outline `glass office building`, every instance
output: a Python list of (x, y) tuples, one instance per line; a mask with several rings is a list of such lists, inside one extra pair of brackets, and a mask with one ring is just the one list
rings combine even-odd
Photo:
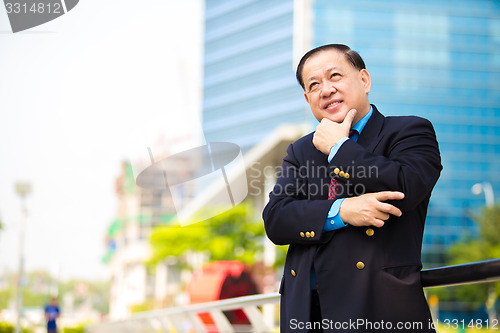
[(468, 234), (473, 236), (478, 230), (469, 214), (485, 205), (485, 194), (474, 195), (470, 189), (476, 183), (491, 184), (494, 194), (500, 190), (500, 2), (492, 0), (424, 0), (420, 1), (400, 0), (283, 0), (279, 1), (257, 0), (219, 1), (207, 0), (206, 4), (203, 125), (207, 141), (231, 141), (249, 149), (274, 128), (285, 122), (309, 122), (312, 131), (316, 123), (305, 103), (293, 75), (298, 53), (326, 43), (345, 43), (361, 54), (372, 77), (370, 100), (384, 115), (418, 115), (429, 119), (434, 124), (442, 155), (443, 172), (433, 192), (429, 208), (423, 247), (424, 267), (432, 267), (444, 264), (448, 247)]
[(205, 25), (203, 103), (203, 130), (207, 141), (228, 141), (238, 144), (245, 150), (258, 142), (284, 121), (295, 123), (308, 121), (309, 117), (306, 111), (300, 89), (295, 82), (292, 64), (293, 34), (293, 1), (270, 0), (262, 1), (239, 0), (235, 1), (206, 0)]

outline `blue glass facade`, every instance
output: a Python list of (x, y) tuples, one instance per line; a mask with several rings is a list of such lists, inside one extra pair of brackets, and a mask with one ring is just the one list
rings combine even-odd
[(280, 124), (305, 122), (309, 115), (305, 109), (301, 91), (295, 82), (292, 65), (293, 33), (293, 1), (267, 0), (248, 1), (244, 0), (233, 1), (207, 0), (205, 6), (204, 92), (203, 107), (203, 130), (207, 141), (228, 141), (240, 145), (244, 150), (258, 142)]

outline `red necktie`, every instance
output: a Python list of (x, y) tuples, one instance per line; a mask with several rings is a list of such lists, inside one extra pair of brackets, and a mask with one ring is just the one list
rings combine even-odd
[[(328, 199), (330, 200), (334, 200), (336, 199), (336, 195), (338, 183), (338, 181), (333, 177), (332, 176), (329, 188)], [(351, 129), (349, 133), (349, 137), (352, 137), (357, 131), (353, 129)]]

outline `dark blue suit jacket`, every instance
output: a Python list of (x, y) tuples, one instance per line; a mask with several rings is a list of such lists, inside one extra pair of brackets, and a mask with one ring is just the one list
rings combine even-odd
[[(345, 142), (329, 164), (326, 155), (317, 150), (312, 143), (313, 133), (305, 136), (289, 146), (276, 184), (263, 213), (267, 236), (276, 244), (289, 246), (281, 287), (281, 331), (306, 332), (309, 318), (311, 293), (311, 269), (314, 264), (325, 331), (366, 332), (393, 332), (435, 332), (429, 328), (431, 319), (420, 281), (421, 259), (421, 247), (427, 208), (431, 192), (442, 169), (439, 150), (433, 127), (428, 120), (414, 116), (396, 117), (385, 117), (373, 106), (374, 111), (357, 142), (350, 140)], [(382, 228), (350, 226), (326, 233), (321, 232), (333, 201), (328, 199), (328, 188), (332, 176), (339, 181), (337, 198), (357, 196), (366, 193), (390, 190), (406, 193), (403, 200), (390, 202), (402, 210), (402, 217), (391, 216)], [(397, 329), (403, 324), (417, 322), (409, 329)], [(336, 168), (344, 172), (333, 173)]]

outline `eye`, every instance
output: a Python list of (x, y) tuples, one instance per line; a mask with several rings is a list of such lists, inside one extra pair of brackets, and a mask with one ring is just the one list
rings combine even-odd
[(332, 73), (330, 77), (333, 78), (340, 77), (341, 76), (340, 73), (338, 73), (334, 72), (336, 73)]
[(311, 83), (310, 84), (308, 88), (309, 88), (309, 92), (310, 91), (318, 85), (318, 82), (313, 82)]

